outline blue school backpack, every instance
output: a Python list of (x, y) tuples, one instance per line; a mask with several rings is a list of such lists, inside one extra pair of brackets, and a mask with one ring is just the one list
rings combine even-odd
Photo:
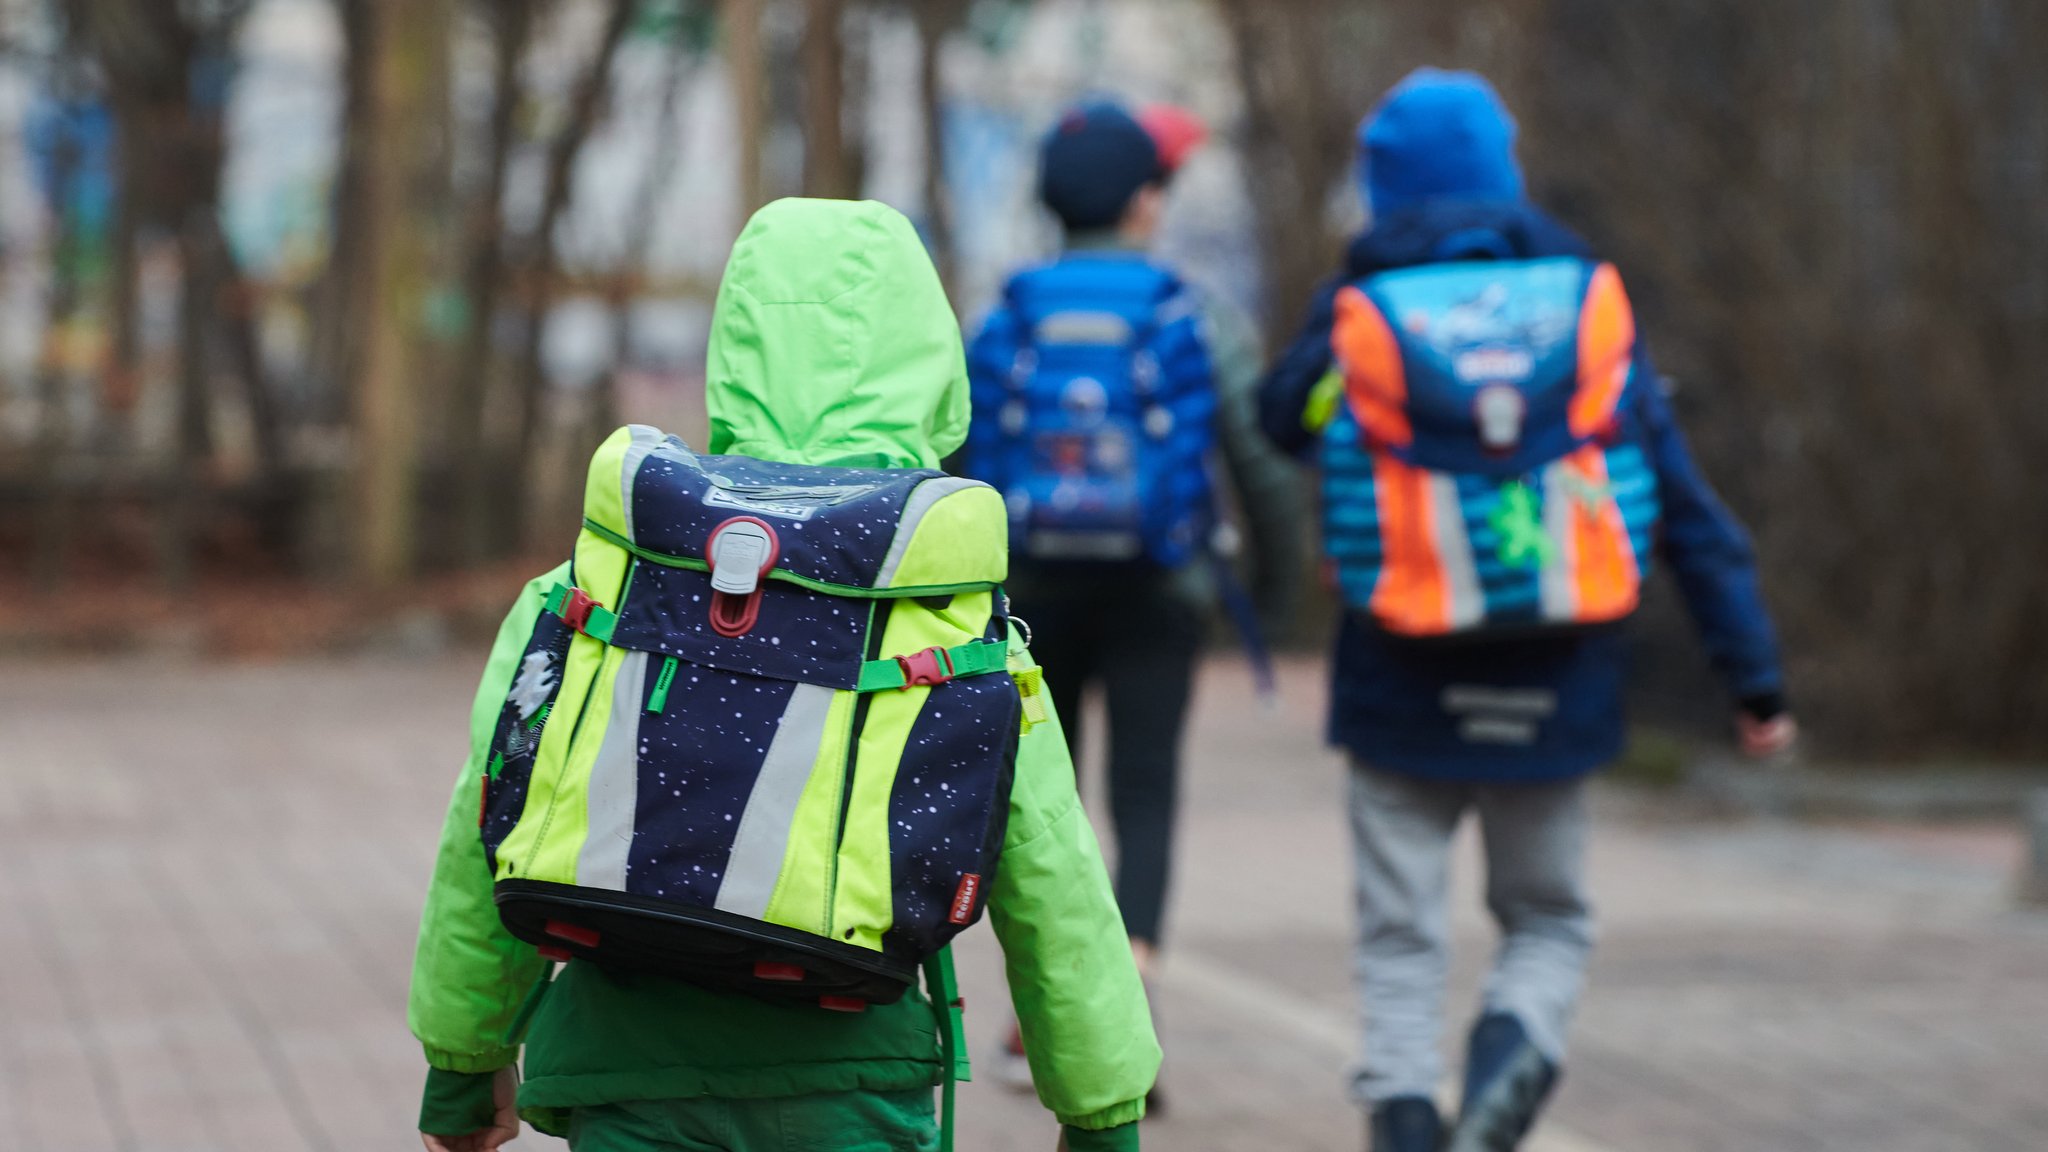
[(1654, 473), (1629, 415), (1633, 389), (1651, 385), (1634, 371), (1635, 325), (1621, 281), (1613, 266), (1570, 257), (1529, 260), (1464, 260), (1385, 272), (1339, 290), (1332, 342), (1343, 394), (1323, 435), (1324, 537), (1346, 603), (1392, 633), (1417, 637), (1482, 636), (1579, 628), (1621, 619), (1635, 611), (1660, 512)]
[(1205, 552), (1216, 518), (1209, 466), (1217, 401), (1194, 296), (1177, 276), (1138, 257), (1113, 253), (1075, 255), (1017, 274), (968, 353), (974, 414), (964, 471), (1002, 491), (1008, 509), (1012, 552), (1037, 561), (1152, 561), (1168, 568), (1185, 565)]

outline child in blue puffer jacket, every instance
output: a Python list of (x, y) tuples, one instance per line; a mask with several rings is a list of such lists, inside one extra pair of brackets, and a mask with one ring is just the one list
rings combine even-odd
[[(1537, 631), (1453, 643), (1405, 637), (1357, 609), (1344, 615), (1335, 650), (1330, 737), (1350, 754), (1359, 928), (1357, 975), (1366, 1023), (1353, 1094), (1368, 1111), (1374, 1152), (1504, 1152), (1518, 1144), (1556, 1081), (1594, 932), (1584, 882), (1586, 775), (1619, 755), (1623, 741), (1624, 637), (1613, 626)], [(1422, 69), (1395, 87), (1360, 127), (1360, 167), (1372, 226), (1351, 245), (1345, 268), (1317, 295), (1310, 319), (1261, 386), (1261, 425), (1279, 447), (1304, 457), (1318, 444), (1344, 291), (1384, 272), (1473, 259), (1592, 258), (1587, 243), (1528, 203), (1514, 151), (1515, 126), (1488, 83), (1473, 74)], [(1618, 422), (1647, 460), (1662, 514), (1654, 551), (1675, 576), (1716, 668), (1734, 698), (1744, 748), (1757, 756), (1784, 750), (1794, 737), (1775, 643), (1746, 534), (1700, 476), (1638, 340)], [(1470, 1041), (1461, 1115), (1447, 1134), (1431, 1099), (1440, 1076), (1441, 1005), (1447, 969), (1446, 870), (1451, 834), (1467, 810), (1477, 811), (1486, 848), (1488, 903), (1504, 937)]]

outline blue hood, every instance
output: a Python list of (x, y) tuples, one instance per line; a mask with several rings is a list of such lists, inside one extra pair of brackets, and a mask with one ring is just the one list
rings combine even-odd
[(1476, 73), (1420, 68), (1397, 84), (1359, 127), (1361, 181), (1375, 219), (1434, 200), (1518, 201), (1524, 198), (1524, 179), (1513, 150), (1518, 129), (1492, 86)]

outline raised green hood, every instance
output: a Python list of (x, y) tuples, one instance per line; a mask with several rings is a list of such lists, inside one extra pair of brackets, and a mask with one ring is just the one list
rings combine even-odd
[(788, 198), (767, 205), (752, 217), (733, 248), (719, 292), (708, 346), (707, 391), (711, 451), (793, 463), (875, 467), (934, 467), (965, 440), (969, 420), (968, 385), (959, 328), (930, 259), (908, 221), (898, 211), (878, 203)]

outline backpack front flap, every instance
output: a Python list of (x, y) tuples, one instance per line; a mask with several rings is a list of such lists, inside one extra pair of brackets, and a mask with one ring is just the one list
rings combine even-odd
[(1632, 365), (1635, 337), (1632, 311), (1613, 266), (1570, 258), (1523, 261), (1471, 261), (1428, 265), (1380, 274), (1339, 291), (1334, 346), (1353, 414), (1379, 447), (1410, 463), (1437, 471), (1513, 475), (1528, 472), (1614, 430)]
[(1325, 538), (1347, 600), (1393, 632), (1415, 636), (1478, 634), (1593, 624), (1627, 616), (1635, 607), (1658, 513), (1653, 473), (1640, 446), (1626, 435), (1621, 414), (1633, 362), (1635, 325), (1612, 266), (1561, 258), (1531, 261), (1480, 261), (1432, 265), (1386, 273), (1340, 291), (1332, 349), (1344, 377), (1346, 402), (1324, 437)]
[(916, 963), (978, 916), (1000, 843), (1021, 704), (1007, 665), (1007, 625), (997, 587), (1007, 564), (1002, 505), (992, 488), (931, 471), (819, 468), (698, 454), (653, 429), (637, 426), (617, 432), (594, 459), (573, 575), (536, 627), (528, 663), (544, 671), (561, 655), (561, 675), (516, 685), (500, 727), (502, 766), (487, 792), (483, 834), (497, 874), (499, 910), (515, 933), (548, 949), (757, 992), (808, 998), (893, 999), (913, 976)]
[(1016, 550), (1040, 560), (1130, 560), (1147, 556), (1169, 567), (1183, 564), (1199, 549), (1214, 516), (1207, 462), (1215, 438), (1213, 375), (1192, 296), (1174, 275), (1132, 255), (1083, 253), (1017, 275), (1006, 289), (1003, 313), (975, 348), (976, 424), (970, 468), (1005, 492)]

